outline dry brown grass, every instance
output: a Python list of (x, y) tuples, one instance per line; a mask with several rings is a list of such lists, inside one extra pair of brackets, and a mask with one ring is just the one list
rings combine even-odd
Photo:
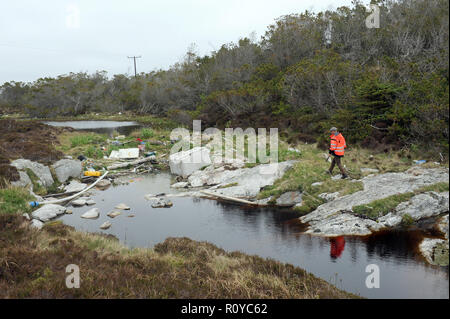
[[(129, 249), (123, 246), (114, 238), (78, 232), (73, 229), (58, 222), (49, 223), (40, 231), (30, 229), (22, 217), (15, 214), (0, 214), (0, 298), (7, 298), (354, 298), (354, 295), (344, 292), (299, 268), (272, 260), (268, 260), (255, 256), (249, 256), (239, 252), (229, 253), (211, 244), (204, 242), (196, 242), (187, 238), (168, 238), (153, 249)], [(68, 289), (65, 285), (65, 267), (69, 264), (76, 264), (80, 267), (81, 285), (80, 289)]]

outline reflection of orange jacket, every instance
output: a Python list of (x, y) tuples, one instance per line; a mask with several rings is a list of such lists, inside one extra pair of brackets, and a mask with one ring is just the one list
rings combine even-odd
[(330, 254), (331, 257), (336, 258), (340, 257), (344, 249), (345, 245), (345, 238), (342, 236), (338, 236), (340, 237), (332, 238), (330, 241), (331, 245)]
[(336, 136), (333, 134), (330, 135), (330, 149), (332, 152), (333, 150), (336, 155), (343, 156), (344, 154), (344, 148), (346, 148), (346, 143), (345, 139), (341, 133), (340, 133)]

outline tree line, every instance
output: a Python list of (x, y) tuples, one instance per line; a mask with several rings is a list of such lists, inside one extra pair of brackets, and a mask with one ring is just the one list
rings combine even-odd
[(200, 56), (193, 45), (188, 49), (184, 59), (169, 68), (140, 74), (136, 77), (120, 74), (109, 77), (102, 70), (93, 74), (73, 73), (52, 78), (41, 78), (31, 83), (7, 82), (0, 87), (0, 104), (3, 109), (21, 111), (35, 117), (71, 116), (93, 112), (114, 112), (127, 111), (168, 117), (189, 125), (193, 119), (201, 119), (207, 126), (279, 127), (282, 133), (300, 140), (313, 141), (331, 126), (336, 126), (349, 137), (350, 141), (371, 147), (390, 145), (415, 147), (425, 144), (448, 152), (449, 90), (449, 15), (449, 0), (385, 0), (372, 2), (380, 7), (380, 28), (367, 28), (365, 21), (370, 12), (360, 1), (354, 1), (351, 6), (317, 13), (307, 11), (279, 17), (259, 40), (247, 36), (234, 43), (225, 44), (208, 55)]

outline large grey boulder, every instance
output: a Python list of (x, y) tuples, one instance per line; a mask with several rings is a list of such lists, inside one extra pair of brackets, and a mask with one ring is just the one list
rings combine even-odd
[(80, 192), (86, 188), (87, 186), (87, 184), (82, 183), (76, 180), (72, 180), (69, 184), (64, 187), (65, 192), (68, 193), (76, 193)]
[[(383, 228), (388, 227), (388, 223), (378, 223), (374, 221), (363, 219), (346, 212), (351, 210), (353, 206), (367, 204), (375, 200), (385, 198), (392, 195), (410, 192), (419, 188), (441, 182), (448, 182), (449, 176), (448, 169), (439, 169), (411, 169), (406, 172), (398, 173), (389, 173), (366, 177), (361, 180), (364, 186), (364, 189), (355, 193), (343, 196), (321, 205), (314, 211), (304, 216), (300, 217), (301, 221), (309, 224), (308, 230), (305, 232), (317, 235), (333, 236), (342, 235), (367, 235)], [(447, 198), (447, 203), (443, 199), (437, 200), (433, 209), (442, 204), (448, 211), (448, 195), (441, 195)], [(413, 205), (420, 205), (420, 200), (426, 198), (431, 200), (433, 196), (421, 196), (413, 201)], [(409, 208), (407, 204), (398, 209), (404, 213), (408, 212), (416, 216)], [(397, 225), (400, 215), (391, 215), (394, 219), (389, 222)], [(425, 217), (431, 213), (428, 210), (421, 214)]]
[(46, 222), (56, 217), (65, 213), (66, 209), (65, 207), (59, 205), (53, 204), (47, 204), (32, 213), (32, 217), (39, 220), (43, 222)]
[(302, 193), (297, 191), (293, 191), (295, 192), (287, 192), (283, 194), (276, 200), (276, 204), (277, 206), (286, 207), (291, 207), (301, 203), (302, 201)]
[(194, 172), (202, 168), (211, 164), (210, 151), (207, 147), (196, 147), (190, 150), (180, 152), (170, 155), (169, 159), (169, 163), (170, 169), (172, 174), (178, 175), (186, 178)]
[(63, 183), (67, 181), (70, 177), (74, 178), (78, 178), (81, 176), (82, 168), (81, 162), (77, 160), (69, 159), (63, 159), (58, 161), (54, 164), (52, 166), (56, 174), (56, 176), (59, 182)]
[(31, 180), (26, 172), (22, 171), (18, 171), (19, 175), (19, 179), (20, 180), (11, 182), (11, 185), (17, 187), (25, 187), (32, 184)]
[(17, 159), (11, 163), (11, 166), (13, 166), (17, 168), (17, 170), (22, 171), (29, 169), (36, 175), (39, 180), (38, 183), (39, 183), (45, 187), (47, 187), (51, 186), (54, 182), (53, 178), (50, 171), (49, 167), (39, 163), (24, 159)]

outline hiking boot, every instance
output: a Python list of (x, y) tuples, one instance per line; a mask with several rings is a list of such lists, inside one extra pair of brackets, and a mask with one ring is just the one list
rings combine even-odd
[(349, 177), (347, 176), (349, 175), (345, 174), (343, 175), (342, 175), (341, 179), (345, 179)]

